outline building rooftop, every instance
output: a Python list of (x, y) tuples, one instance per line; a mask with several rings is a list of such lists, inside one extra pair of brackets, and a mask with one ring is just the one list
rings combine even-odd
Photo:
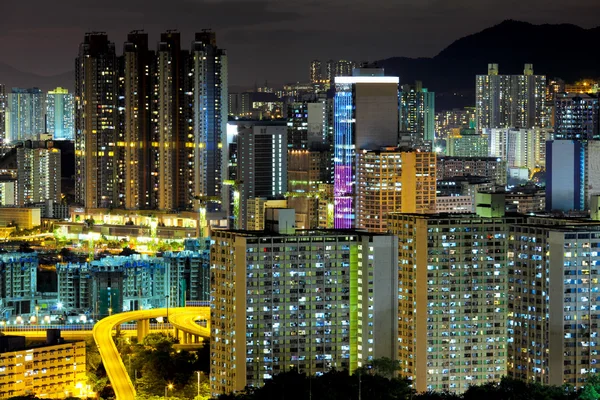
[(351, 229), (311, 229), (301, 230), (297, 229), (294, 234), (287, 234), (279, 233), (267, 230), (254, 231), (250, 230), (228, 229), (214, 228), (213, 233), (224, 232), (236, 234), (241, 236), (260, 237), (271, 237), (275, 236), (282, 237), (294, 237), (299, 236), (303, 237), (310, 236), (316, 237), (321, 236), (337, 236), (358, 235), (381, 236), (391, 236), (391, 234), (383, 233), (373, 233), (365, 230)]

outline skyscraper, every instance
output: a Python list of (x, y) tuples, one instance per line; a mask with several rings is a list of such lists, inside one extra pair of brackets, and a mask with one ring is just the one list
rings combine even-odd
[(104, 33), (89, 33), (80, 47), (80, 55), (77, 62), (77, 132), (76, 143), (77, 179), (76, 200), (87, 208), (118, 207), (131, 209), (192, 210), (208, 202), (210, 209), (218, 209), (222, 203), (227, 204), (222, 188), (224, 166), (227, 162), (226, 130), (227, 112), (227, 59), (225, 51), (216, 47), (215, 34), (209, 31), (197, 32), (191, 51), (182, 49), (180, 32), (168, 31), (162, 34), (156, 52), (149, 49), (147, 34), (141, 31), (132, 31), (125, 42), (123, 56), (116, 58), (114, 45)]
[(45, 133), (45, 95), (40, 89), (36, 88), (23, 89), (14, 87), (8, 95), (8, 99), (6, 117), (6, 138), (7, 142), (13, 142), (23, 140), (36, 140), (40, 134)]
[(51, 134), (54, 140), (74, 140), (74, 97), (72, 93), (69, 93), (67, 89), (59, 87), (48, 92), (46, 98), (46, 115), (47, 133)]
[(545, 110), (546, 77), (542, 75), (534, 75), (532, 64), (525, 64), (523, 75), (499, 75), (498, 64), (488, 64), (488, 75), (477, 75), (476, 82), (476, 100), (477, 130), (481, 133), (484, 128), (508, 128), (512, 127), (521, 128), (546, 127), (548, 121)]
[(311, 84), (312, 83), (319, 83), (322, 79), (322, 65), (320, 60), (314, 60), (312, 62), (311, 60), (309, 75)]
[(6, 119), (7, 97), (6, 92), (4, 84), (0, 84), (0, 144), (4, 144), (6, 140)]
[(284, 124), (274, 123), (258, 123), (245, 129), (238, 130), (238, 171), (237, 176), (240, 182), (239, 214), (238, 227), (246, 230), (247, 210), (247, 202), (249, 198), (260, 197), (269, 197), (283, 195), (287, 190), (287, 128)]
[(411, 132), (415, 144), (419, 144), (428, 143), (431, 147), (435, 138), (435, 94), (422, 87), (422, 82), (416, 81), (414, 85), (402, 85), (400, 97), (400, 132)]
[(223, 210), (227, 211), (229, 195), (222, 185), (227, 176), (228, 151), (227, 144), (228, 99), (228, 61), (226, 51), (218, 47), (216, 43), (216, 33), (207, 30), (195, 34), (195, 40), (192, 44), (192, 56), (193, 67), (192, 78), (194, 82), (194, 96), (192, 100), (194, 107), (194, 127), (193, 156), (194, 172), (192, 177), (194, 184), (194, 196), (208, 197), (216, 200), (210, 208), (217, 209), (219, 201), (223, 206)]
[(122, 207), (129, 209), (155, 208), (157, 204), (157, 177), (154, 173), (157, 169), (156, 148), (153, 144), (153, 112), (155, 108), (153, 93), (153, 79), (155, 71), (154, 52), (150, 51), (148, 45), (148, 35), (140, 31), (134, 31), (129, 33), (125, 43), (121, 63), (123, 70), (120, 89), (123, 106), (122, 117), (124, 121), (119, 132), (120, 180), (120, 190), (123, 194), (122, 199)]
[(267, 219), (270, 229), (254, 232), (230, 230), (214, 231), (215, 244), (211, 247), (211, 292), (214, 296), (211, 318), (211, 391), (214, 396), (241, 390), (248, 386), (258, 387), (278, 373), (294, 368), (310, 375), (321, 374), (333, 369), (354, 371), (374, 359), (384, 357), (396, 359), (398, 277), (397, 272), (397, 240), (394, 236), (347, 230), (310, 230), (296, 231), (290, 228), (296, 218), (287, 211), (275, 209)]
[(79, 48), (79, 55), (76, 60), (75, 113), (75, 136), (76, 180), (75, 195), (76, 201), (88, 208), (106, 208), (119, 205), (119, 195), (116, 184), (117, 170), (116, 145), (117, 141), (118, 117), (117, 101), (118, 69), (114, 43), (109, 41), (105, 32), (92, 32), (85, 35), (84, 41)]
[(332, 60), (328, 60), (326, 66), (326, 78), (328, 81), (333, 83), (335, 77), (352, 76), (354, 67), (356, 69), (356, 63), (352, 61), (342, 60), (344, 59), (336, 61)]
[(155, 94), (157, 98), (157, 130), (156, 140), (158, 144), (157, 167), (158, 181), (157, 190), (158, 208), (167, 210), (184, 209), (190, 207), (193, 201), (194, 186), (190, 184), (193, 180), (194, 133), (193, 110), (191, 106), (193, 100), (192, 83), (190, 77), (189, 52), (181, 49), (181, 37), (178, 31), (168, 31), (161, 34), (157, 55)]
[(600, 139), (600, 111), (599, 99), (597, 95), (568, 93), (555, 93), (554, 122), (554, 138), (560, 140), (595, 140)]
[(353, 76), (335, 78), (334, 120), (334, 175), (335, 197), (335, 228), (350, 228), (354, 226), (356, 159), (356, 153), (363, 150), (378, 150), (382, 147), (396, 147), (398, 142), (398, 77), (385, 77), (382, 69), (355, 69)]

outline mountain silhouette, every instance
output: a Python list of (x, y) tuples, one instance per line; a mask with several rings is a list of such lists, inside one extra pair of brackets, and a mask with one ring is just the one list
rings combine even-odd
[(66, 88), (73, 92), (75, 75), (73, 71), (53, 76), (43, 76), (28, 72), (21, 71), (7, 64), (0, 63), (0, 84), (4, 84), (8, 93), (13, 87), (28, 88), (37, 87), (45, 91), (55, 88), (59, 86)]
[(474, 104), (475, 76), (479, 74), (486, 74), (488, 62), (499, 64), (499, 74), (521, 74), (525, 63), (533, 64), (534, 73), (545, 75), (550, 79), (558, 77), (569, 83), (584, 78), (600, 78), (600, 53), (594, 49), (600, 41), (600, 27), (586, 29), (570, 24), (552, 24), (536, 25), (522, 21), (506, 20), (499, 24), (455, 41), (433, 58), (417, 58), (395, 57), (375, 62), (376, 66), (385, 68), (386, 75), (398, 75), (402, 83), (412, 83), (416, 80), (422, 81), (424, 87), (436, 92), (436, 109), (440, 110)]

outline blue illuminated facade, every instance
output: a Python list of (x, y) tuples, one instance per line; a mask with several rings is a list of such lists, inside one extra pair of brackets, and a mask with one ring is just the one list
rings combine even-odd
[(348, 229), (352, 227), (352, 223), (354, 219), (353, 202), (354, 174), (354, 160), (355, 156), (354, 135), (355, 120), (354, 117), (353, 85), (345, 83), (343, 84), (336, 84), (336, 92), (334, 100), (334, 213), (334, 226), (338, 229)]
[(334, 117), (334, 228), (339, 229), (355, 228), (355, 201), (356, 153), (363, 150), (378, 150), (383, 147), (398, 146), (398, 77), (385, 77), (383, 69), (365, 68), (361, 68), (353, 70), (353, 76), (339, 76), (335, 78)]
[(546, 166), (547, 170), (546, 187), (546, 209), (549, 211), (561, 211), (584, 210), (586, 201), (586, 192), (585, 188), (586, 176), (586, 142), (567, 140), (555, 140), (546, 142)]

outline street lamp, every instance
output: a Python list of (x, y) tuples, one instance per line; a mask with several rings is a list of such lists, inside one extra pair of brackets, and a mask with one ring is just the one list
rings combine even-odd
[(169, 385), (165, 386), (165, 398), (166, 400), (168, 398), (168, 394), (167, 389), (170, 390), (174, 389), (173, 388), (173, 384), (167, 384)]

